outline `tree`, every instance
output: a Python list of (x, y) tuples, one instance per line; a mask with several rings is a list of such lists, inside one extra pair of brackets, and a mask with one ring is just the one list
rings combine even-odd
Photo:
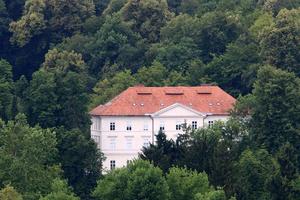
[(80, 54), (74, 52), (60, 51), (55, 49), (50, 51), (46, 56), (44, 64), (40, 70), (33, 74), (33, 77), (30, 83), (28, 105), (29, 109), (28, 114), (31, 123), (34, 124), (38, 123), (43, 127), (56, 127), (63, 126), (67, 129), (79, 128), (85, 133), (89, 128), (90, 120), (87, 111), (87, 104), (88, 100), (87, 89), (88, 79), (86, 71), (86, 66)]
[(300, 6), (300, 2), (291, 0), (265, 0), (263, 5), (263, 9), (267, 11), (272, 12), (275, 17), (280, 11), (280, 10), (285, 8), (290, 10), (290, 9), (299, 7)]
[(140, 68), (136, 74), (136, 80), (140, 83), (144, 84), (146, 86), (153, 86), (151, 87), (158, 86), (163, 86), (164, 84), (165, 77), (167, 76), (167, 69), (160, 63), (156, 61), (154, 61), (150, 67), (144, 67)]
[(158, 200), (165, 200), (169, 199), (169, 195), (168, 186), (163, 176), (162, 172), (159, 168), (155, 167), (147, 161), (136, 160), (125, 168), (117, 169), (110, 172), (101, 180), (99, 182), (93, 193), (94, 199), (119, 200), (130, 200), (134, 199), (139, 200), (145, 199)]
[(266, 148), (270, 153), (275, 154), (282, 145), (288, 142), (296, 148), (299, 148), (297, 141), (299, 141), (299, 126), (300, 98), (300, 80), (294, 74), (269, 66), (264, 66), (259, 70), (257, 79), (254, 85), (253, 96), (253, 106), (251, 109), (252, 117), (250, 123), (252, 140), (260, 147)]
[(104, 11), (103, 10), (103, 15), (110, 15), (117, 12), (121, 10), (121, 9), (127, 2), (127, 0), (110, 0), (108, 5)]
[(181, 12), (186, 13), (190, 15), (197, 15), (195, 14), (201, 15), (205, 13), (213, 10), (216, 9), (218, 2), (218, 0), (186, 0), (181, 2), (180, 9)]
[(90, 106), (89, 107), (91, 108), (100, 104), (106, 103), (108, 101), (129, 87), (134, 86), (136, 83), (136, 79), (134, 78), (129, 70), (125, 70), (117, 73), (112, 77), (110, 78), (106, 78), (98, 82), (93, 89), (93, 93), (94, 92), (91, 96), (92, 101)]
[(12, 187), (8, 185), (6, 187), (1, 190), (0, 191), (0, 199), (3, 200), (23, 200), (22, 196)]
[(94, 15), (95, 11), (95, 6), (93, 2), (88, 0), (73, 0), (69, 1), (65, 0), (29, 0), (25, 2), (25, 3), (23, 16), (17, 21), (12, 22), (10, 25), (10, 30), (13, 34), (11, 41), (17, 44), (22, 47), (28, 43), (36, 36), (40, 36), (44, 34), (43, 38), (50, 35), (48, 43), (51, 41), (59, 41), (65, 36), (69, 36), (76, 31), (79, 31), (82, 27), (83, 24), (86, 19)]
[(266, 36), (262, 38), (261, 43), (261, 53), (266, 63), (289, 71), (293, 72), (300, 77), (300, 56), (299, 52), (300, 40), (299, 33), (300, 35), (300, 9), (291, 9), (293, 10), (282, 9), (278, 14), (275, 19), (275, 25)]
[(182, 73), (175, 71), (171, 71), (168, 76), (168, 78), (169, 79), (165, 80), (165, 85), (168, 86), (180, 86), (187, 85), (187, 79), (189, 79), (182, 74)]
[(117, 70), (111, 67), (115, 65), (119, 70), (128, 69), (136, 69), (143, 62), (144, 46), (142, 39), (139, 34), (135, 32), (130, 29), (130, 23), (124, 22), (121, 18), (120, 14), (116, 13), (111, 16), (109, 15), (105, 16), (105, 20), (102, 26), (86, 45), (87, 50), (91, 58), (90, 59), (89, 64), (92, 68), (90, 70), (91, 74), (95, 74), (99, 77), (101, 73), (112, 74)]
[(38, 35), (42, 33), (46, 28), (45, 14), (46, 4), (44, 0), (29, 0), (25, 2), (24, 11), (24, 15), (17, 21), (12, 22), (10, 25), (10, 31), (14, 33), (11, 39), (12, 42), (17, 44), (22, 47), (23, 46), (29, 42), (35, 35)]
[(7, 34), (8, 30), (8, 27), (10, 19), (8, 15), (8, 14), (5, 3), (3, 0), (0, 0), (0, 38), (5, 38)]
[(156, 143), (152, 144), (148, 147), (143, 148), (140, 158), (151, 161), (155, 166), (159, 166), (165, 173), (173, 166), (186, 167), (189, 169), (207, 173), (211, 184), (215, 186), (215, 187), (220, 186), (225, 190), (227, 196), (231, 196), (234, 195), (234, 181), (233, 177), (235, 173), (235, 162), (238, 161), (240, 154), (247, 145), (244, 141), (247, 136), (248, 131), (243, 123), (235, 119), (230, 119), (226, 124), (222, 123), (216, 123), (213, 127), (194, 130), (187, 130), (187, 133), (180, 135), (175, 142), (167, 139), (165, 134), (161, 131), (156, 137)]
[(212, 190), (212, 189), (209, 185), (208, 176), (204, 173), (199, 173), (195, 171), (191, 171), (184, 168), (178, 168), (174, 167), (172, 168), (171, 168), (166, 176), (166, 178), (169, 188), (171, 194), (171, 198), (169, 199), (175, 200), (179, 200), (194, 199), (195, 195), (201, 193), (199, 194), (204, 194)]
[(38, 200), (81, 200), (77, 197), (76, 197), (74, 193), (73, 193), (71, 188), (69, 187), (68, 186), (66, 181), (58, 179), (55, 179), (52, 184), (51, 187), (51, 193), (50, 193), (44, 197), (42, 197)]
[(163, 65), (169, 70), (176, 70), (182, 73), (186, 72), (186, 71), (189, 66), (191, 61), (196, 58), (199, 57), (200, 53), (198, 49), (198, 47), (195, 43), (191, 38), (184, 38), (177, 42), (175, 43), (166, 41), (162, 43), (152, 45), (148, 52), (148, 55), (150, 55), (156, 59), (154, 60), (159, 62)]
[(54, 163), (57, 152), (56, 146), (57, 144), (55, 133), (50, 131), (49, 129), (42, 129), (39, 127), (31, 127), (27, 124), (25, 116), (21, 114), (19, 114), (14, 121), (10, 121), (5, 124), (2, 120), (0, 124), (0, 175), (1, 185), (10, 184), (20, 192), (25, 200), (37, 199), (40, 195), (44, 195), (48, 193), (51, 184), (54, 179), (59, 177), (60, 168), (56, 165)]
[(14, 86), (12, 78), (13, 77), (12, 70), (12, 66), (6, 61), (2, 59), (0, 61), (0, 118), (4, 119), (2, 120), (7, 120), (12, 118), (12, 110), (13, 104), (14, 90), (13, 92)]
[(226, 51), (223, 55), (215, 57), (208, 65), (206, 72), (210, 78), (226, 91), (235, 96), (247, 94), (252, 91), (253, 84), (256, 77), (257, 70), (259, 62), (261, 64), (261, 59), (258, 53), (259, 49), (257, 48), (257, 44), (246, 36), (242, 36), (237, 40), (233, 43), (229, 44)]
[(267, 188), (272, 178), (278, 171), (278, 165), (272, 157), (266, 150), (261, 149), (254, 152), (250, 150), (246, 150), (243, 152), (237, 165), (236, 182), (236, 190), (238, 199), (244, 200), (266, 199), (266, 200), (271, 198), (270, 193)]
[(150, 42), (158, 42), (160, 37), (160, 30), (172, 16), (172, 13), (168, 9), (167, 0), (129, 0), (124, 6), (121, 11), (124, 21), (128, 21), (132, 24), (132, 28), (134, 32), (138, 32), (143, 38), (146, 38)]
[(171, 167), (171, 166), (175, 164), (177, 160), (176, 160), (174, 154), (175, 156), (176, 151), (174, 142), (172, 140), (168, 140), (164, 132), (160, 131), (156, 136), (156, 143), (154, 144), (150, 144), (150, 146), (148, 147), (143, 147), (142, 152), (139, 156), (141, 159), (150, 161), (156, 166), (157, 166), (165, 172), (167, 172)]
[(280, 172), (276, 174), (277, 175), (273, 177), (271, 184), (270, 182), (269, 191), (270, 189), (272, 195), (272, 199), (286, 199), (290, 200), (297, 199), (297, 195), (299, 198), (299, 184), (297, 187), (297, 181), (299, 181), (299, 174), (300, 164), (299, 166), (300, 157), (299, 152), (297, 152), (295, 148), (289, 143), (286, 143), (281, 146), (277, 153), (275, 158), (276, 158), (280, 168)]
[(57, 144), (58, 152), (58, 157), (57, 162), (61, 163), (61, 167), (63, 170), (64, 179), (68, 180), (69, 185), (73, 187), (76, 194), (82, 199), (91, 199), (90, 195), (93, 188), (95, 188), (98, 179), (100, 179), (102, 171), (102, 165), (103, 155), (97, 147), (97, 145), (91, 138), (86, 136), (86, 134), (78, 130), (74, 130), (68, 131), (62, 128), (56, 128), (55, 131), (57, 135), (58, 145)]
[(47, 7), (47, 13), (50, 15), (47, 19), (49, 28), (53, 33), (59, 37), (62, 37), (59, 35), (65, 35), (69, 36), (73, 33), (80, 30), (82, 26), (86, 19), (87, 19), (95, 14), (95, 5), (93, 1), (85, 0), (45, 0)]
[(12, 1), (8, 0), (4, 0), (4, 2), (6, 6), (8, 13), (11, 18), (15, 20), (19, 18), (22, 14), (22, 11), (26, 0), (18, 0)]
[[(227, 199), (225, 194), (224, 191), (220, 190), (216, 190), (218, 191), (211, 191), (205, 194), (202, 194), (200, 193), (196, 195), (195, 200), (225, 200)], [(228, 200), (235, 200), (235, 198), (233, 197)]]
[(200, 57), (203, 62), (207, 63), (211, 61), (214, 55), (220, 55), (224, 53), (226, 49), (226, 45), (236, 40), (241, 30), (240, 24), (237, 22), (238, 17), (234, 17), (229, 14), (233, 13), (228, 13), (227, 15), (222, 12), (212, 12), (206, 14), (201, 17), (200, 29), (198, 35), (198, 40), (194, 42), (196, 42), (201, 52)]

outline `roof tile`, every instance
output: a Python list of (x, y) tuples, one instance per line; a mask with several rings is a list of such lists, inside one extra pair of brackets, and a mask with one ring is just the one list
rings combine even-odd
[(135, 87), (130, 87), (104, 105), (99, 105), (90, 112), (91, 115), (108, 116), (138, 116), (152, 114), (160, 110), (176, 103), (179, 103), (192, 108), (199, 112), (206, 113), (210, 113), (216, 115), (227, 115), (232, 108), (236, 100), (233, 97), (217, 86), (203, 86), (187, 87), (183, 86), (173, 87), (145, 87), (137, 86)]

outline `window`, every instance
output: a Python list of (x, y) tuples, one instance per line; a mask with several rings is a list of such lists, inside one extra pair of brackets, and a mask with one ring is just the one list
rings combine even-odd
[(110, 169), (113, 170), (116, 168), (116, 161), (115, 160), (111, 160), (110, 163)]
[(126, 162), (128, 166), (131, 162), (132, 164), (132, 161), (131, 160), (127, 160)]
[(91, 129), (94, 130), (100, 130), (100, 118), (96, 117), (92, 117), (92, 124)]
[(111, 122), (110, 125), (110, 130), (113, 131), (115, 130), (115, 122)]
[(131, 122), (127, 122), (127, 126), (126, 129), (127, 131), (131, 131), (132, 129), (132, 127)]
[(144, 131), (148, 131), (148, 124), (144, 124), (144, 128), (143, 129)]
[(181, 130), (181, 123), (180, 122), (176, 122), (176, 130)]
[(100, 136), (95, 135), (91, 135), (91, 137), (99, 146), (100, 144)]
[(149, 139), (150, 138), (144, 138), (143, 145), (143, 147), (149, 147), (150, 144)]
[(132, 149), (132, 138), (126, 138), (126, 149)]
[(110, 141), (110, 148), (111, 150), (115, 150), (116, 148), (116, 139), (115, 138), (111, 138)]
[(214, 121), (208, 121), (208, 127), (212, 127), (214, 123)]
[(192, 129), (197, 129), (197, 121), (192, 121)]
[(160, 126), (159, 130), (162, 131), (164, 131), (165, 130), (164, 123), (165, 122), (160, 122)]

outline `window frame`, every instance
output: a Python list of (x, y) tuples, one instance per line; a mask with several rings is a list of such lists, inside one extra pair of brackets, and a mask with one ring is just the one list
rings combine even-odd
[(128, 121), (127, 123), (126, 130), (127, 131), (132, 131), (132, 123)]
[(110, 122), (110, 131), (115, 131), (116, 129), (116, 123), (114, 122)]
[(197, 121), (192, 121), (192, 130), (196, 130), (198, 128), (198, 124)]
[(110, 160), (110, 170), (112, 170), (116, 169), (116, 160)]
[(211, 128), (214, 124), (214, 120), (209, 120), (208, 123), (208, 127)]

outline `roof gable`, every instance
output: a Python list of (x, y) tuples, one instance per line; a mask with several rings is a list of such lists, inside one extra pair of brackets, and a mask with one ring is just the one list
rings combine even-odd
[(164, 108), (161, 110), (153, 114), (152, 115), (152, 116), (157, 117), (176, 117), (177, 115), (181, 117), (195, 117), (204, 116), (206, 115), (193, 109), (189, 107), (183, 105), (179, 103), (175, 103), (168, 107)]

